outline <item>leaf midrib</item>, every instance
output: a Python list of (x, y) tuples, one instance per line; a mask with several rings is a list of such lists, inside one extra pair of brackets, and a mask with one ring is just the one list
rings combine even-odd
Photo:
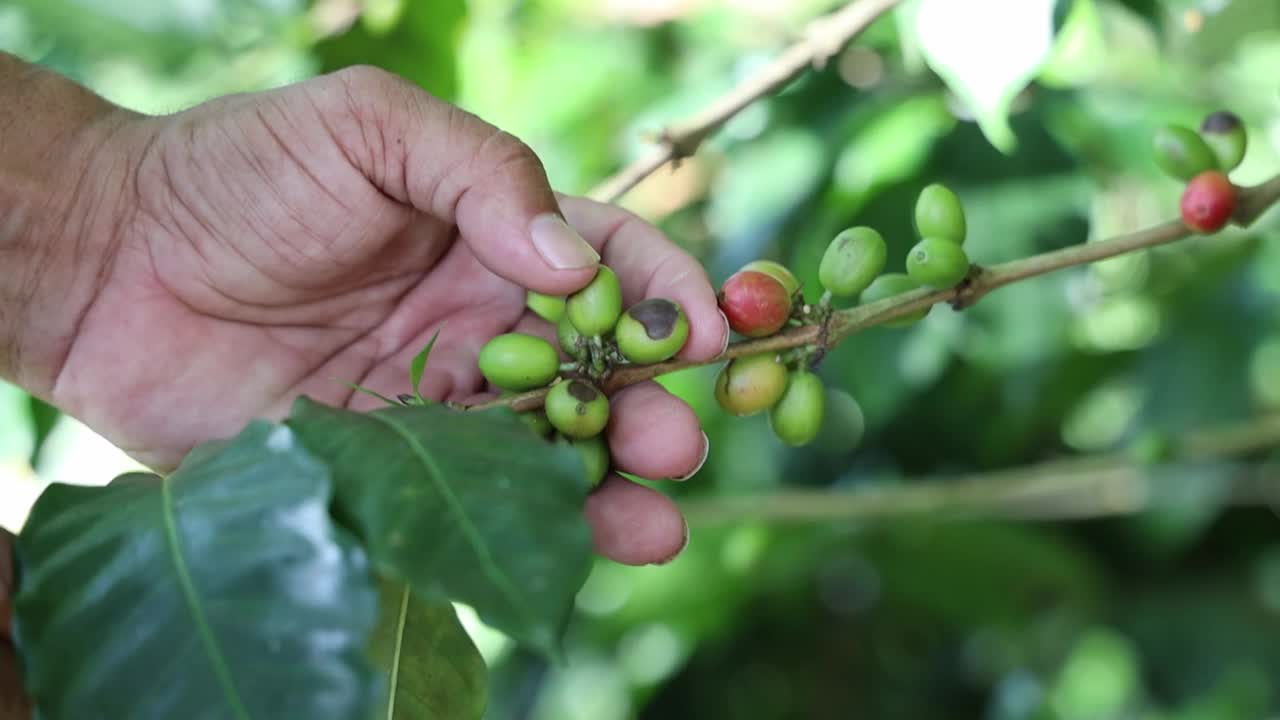
[(161, 514), (164, 521), (166, 540), (171, 560), (174, 566), (181, 592), (216, 677), (233, 712), (239, 720), (250, 720), (250, 716), (236, 690), (229, 667), (208, 623), (204, 609), (196, 593), (195, 586), (182, 553), (178, 535), (172, 493), (172, 475), (162, 478), (161, 486), (162, 498)]
[(373, 413), (368, 416), (381, 422), (401, 436), (424, 468), (457, 521), (461, 532), (480, 562), (482, 572), (497, 588), (509, 606), (527, 627), (534, 628), (537, 624), (529, 615), (527, 608), (522, 603), (512, 581), (498, 564), (483, 541), (481, 535), (445, 478), (443, 472), (427, 450), (407, 428), (381, 413)]

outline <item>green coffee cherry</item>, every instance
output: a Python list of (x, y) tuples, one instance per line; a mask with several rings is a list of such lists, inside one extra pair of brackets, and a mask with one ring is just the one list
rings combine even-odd
[(733, 359), (723, 367), (716, 380), (715, 397), (725, 411), (738, 416), (754, 415), (770, 408), (780, 399), (787, 387), (787, 374), (785, 366), (779, 361), (774, 352)]
[(524, 423), (539, 436), (544, 438), (551, 435), (553, 428), (543, 411), (537, 410), (519, 413), (519, 416)]
[(598, 487), (603, 481), (606, 476), (611, 464), (611, 458), (605, 439), (601, 434), (591, 437), (582, 439), (564, 438), (567, 442), (579, 452), (584, 463), (587, 480), (591, 489)]
[(816, 437), (820, 431), (824, 414), (825, 392), (822, 382), (815, 374), (806, 370), (798, 370), (790, 375), (784, 394), (770, 411), (769, 418), (770, 427), (778, 438), (785, 444), (795, 447), (806, 445)]
[(606, 427), (609, 417), (609, 403), (607, 397), (598, 389), (586, 381), (571, 379), (555, 384), (545, 398), (545, 412), (552, 425), (565, 436), (576, 439), (588, 438), (598, 434)]
[(568, 297), (566, 308), (567, 316), (580, 333), (590, 337), (605, 335), (613, 329), (622, 311), (622, 298), (620, 285), (616, 274), (608, 267), (600, 265), (596, 276), (587, 286)]
[(886, 259), (886, 244), (880, 233), (869, 227), (854, 227), (841, 232), (829, 244), (819, 265), (819, 279), (825, 289), (838, 297), (853, 297), (866, 289), (883, 270)]
[(615, 338), (618, 349), (625, 358), (633, 363), (650, 364), (664, 361), (672, 357), (683, 348), (689, 334), (689, 323), (681, 307), (675, 302), (664, 299), (648, 299), (634, 305), (620, 318), (615, 329)]
[[(587, 355), (586, 338), (576, 329), (566, 314), (557, 324), (557, 339), (562, 350), (570, 357), (577, 359), (582, 359)], [(583, 345), (579, 344), (580, 339)]]
[(957, 244), (963, 244), (967, 233), (966, 219), (962, 205), (953, 191), (943, 185), (935, 183), (925, 187), (917, 198), (914, 216), (916, 230), (920, 237), (935, 237), (947, 239)]
[(920, 283), (938, 289), (952, 288), (967, 275), (970, 267), (969, 260), (961, 246), (947, 239), (927, 237), (919, 242), (909, 251), (906, 262), (907, 274)]
[[(887, 273), (877, 278), (860, 296), (860, 304), (866, 305), (921, 288), (921, 284), (906, 274), (898, 273)], [(927, 307), (885, 323), (884, 327), (904, 327), (919, 321), (927, 315), (931, 307)]]
[(1218, 169), (1217, 159), (1212, 149), (1200, 135), (1188, 128), (1177, 125), (1166, 125), (1155, 133), (1153, 140), (1154, 158), (1157, 165), (1168, 175), (1183, 180), (1188, 180), (1204, 171)]
[(742, 267), (741, 271), (755, 271), (769, 275), (779, 281), (784, 287), (789, 295), (793, 295), (800, 290), (801, 283), (790, 270), (778, 262), (767, 260), (755, 260)]
[(564, 314), (566, 303), (565, 297), (548, 295), (532, 291), (527, 291), (526, 306), (545, 321), (557, 324)]
[(831, 388), (826, 391), (823, 417), (820, 430), (815, 442), (824, 451), (831, 454), (842, 454), (851, 452), (859, 446), (865, 433), (866, 422), (864, 413), (852, 395), (841, 389)]
[(509, 333), (492, 338), (481, 350), (478, 357), (478, 365), (485, 378), (497, 388), (518, 392), (534, 389), (545, 385), (554, 379), (559, 369), (559, 356), (549, 342), (539, 337), (518, 333)]
[(1239, 117), (1228, 111), (1220, 111), (1209, 114), (1202, 122), (1199, 133), (1215, 155), (1220, 170), (1227, 172), (1236, 168), (1242, 161), (1247, 149), (1247, 132)]

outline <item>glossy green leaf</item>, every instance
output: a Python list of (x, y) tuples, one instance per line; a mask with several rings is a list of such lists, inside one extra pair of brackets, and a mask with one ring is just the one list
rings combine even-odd
[(410, 368), (410, 377), (413, 391), (413, 395), (421, 404), (426, 402), (420, 392), (420, 384), (431, 352), (439, 336), (439, 330), (432, 337), (425, 347), (413, 358)]
[(1054, 47), (1054, 22), (1055, 0), (978, 0), (960, 3), (953, 0), (920, 0), (914, 24), (917, 39), (930, 66), (967, 105), (990, 142), (1005, 153), (1011, 151), (1017, 143), (1008, 121), (1008, 113), (1015, 97), (1039, 71)]
[(430, 2), (404, 0), (389, 12), (382, 10), (388, 3), (371, 3), (363, 22), (358, 22), (342, 35), (319, 42), (315, 47), (326, 71), (357, 64), (372, 64), (404, 77), (443, 99), (453, 99), (458, 90), (455, 55), (466, 14), (466, 3), (462, 0), (434, 0)]
[(330, 408), (302, 398), (288, 421), (307, 447), (328, 463), (335, 475), (337, 512), (362, 537), (376, 566), (407, 582), (428, 601), (456, 600), (472, 606), (486, 623), (547, 654), (557, 654), (560, 633), (588, 569), (592, 546), (590, 532), (582, 515), (587, 486), (581, 461), (572, 449), (551, 444), (537, 437), (515, 414), (505, 410), (462, 412), (439, 405), (388, 408), (365, 414)]
[(140, 473), (122, 476), (106, 487), (53, 485), (39, 499), (16, 545), (21, 582), (15, 605), (15, 633), (23, 658), (28, 686), (44, 718), (303, 718), (327, 720), (368, 718), (379, 682), (366, 657), (367, 641), (376, 621), (376, 595), (366, 556), (328, 516), (331, 486), (326, 468), (301, 449), (289, 428), (254, 422), (235, 439), (196, 448), (176, 472), (166, 478)]
[(380, 584), (380, 610), (379, 623), (373, 637), (372, 652), (374, 663), (387, 675), (388, 680), (377, 717), (389, 720), (417, 720), (425, 718), (456, 720), (478, 720), (483, 717), (487, 698), (487, 671), (483, 658), (459, 621), (452, 605), (447, 602), (427, 603), (402, 583), (383, 580)]

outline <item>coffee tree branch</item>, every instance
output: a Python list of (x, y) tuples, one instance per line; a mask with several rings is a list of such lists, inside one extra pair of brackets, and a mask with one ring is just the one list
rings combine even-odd
[(780, 89), (810, 67), (821, 67), (882, 15), (896, 5), (901, 0), (856, 0), (836, 12), (813, 21), (800, 41), (791, 46), (757, 73), (719, 97), (703, 110), (682, 121), (671, 124), (659, 133), (657, 149), (622, 169), (590, 191), (589, 196), (603, 202), (615, 202), (638, 183), (668, 163), (693, 155), (706, 138), (739, 112), (756, 101)]
[[(1153, 227), (1095, 242), (1088, 242), (984, 268), (975, 265), (966, 279), (953, 288), (941, 290), (923, 288), (879, 301), (834, 312), (829, 320), (826, 344), (833, 347), (853, 334), (885, 323), (939, 303), (951, 303), (957, 310), (967, 307), (998, 288), (1058, 270), (1087, 264), (1187, 238), (1194, 233), (1180, 221), (1170, 221)], [(718, 363), (738, 357), (814, 345), (821, 341), (822, 326), (806, 325), (770, 336), (731, 344), (723, 354), (706, 361), (676, 360), (652, 365), (620, 366), (605, 379), (604, 390), (609, 392), (668, 373), (699, 366)], [(1241, 189), (1235, 220), (1240, 227), (1247, 227), (1280, 199), (1280, 174), (1262, 184)], [(470, 407), (476, 410), (505, 405), (520, 411), (541, 407), (546, 392), (544, 388)]]

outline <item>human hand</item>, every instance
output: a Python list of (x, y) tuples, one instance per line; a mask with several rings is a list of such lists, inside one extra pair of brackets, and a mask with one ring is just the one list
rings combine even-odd
[[(423, 394), (441, 400), (468, 400), (485, 391), (475, 357), (489, 337), (512, 330), (554, 335), (546, 323), (524, 310), (525, 288), (562, 295), (589, 283), (601, 257), (621, 278), (626, 303), (657, 295), (679, 301), (692, 324), (682, 358), (707, 359), (722, 351), (729, 332), (702, 266), (646, 223), (614, 207), (553, 194), (537, 157), (520, 141), (384, 72), (355, 68), (275, 91), (222, 98), (176, 115), (114, 122), (112, 140), (97, 163), (122, 163), (128, 170), (111, 226), (109, 262), (46, 391), (54, 402), (151, 467), (168, 470), (199, 441), (231, 435), (252, 417), (282, 417), (300, 393), (330, 404), (366, 410), (378, 403), (344, 386), (347, 380), (387, 394), (402, 392), (410, 360), (438, 329), (441, 337), (423, 380)], [(608, 438), (616, 466), (644, 478), (676, 478), (695, 472), (706, 455), (706, 440), (690, 407), (650, 381), (615, 394)], [(666, 496), (613, 475), (587, 500), (598, 553), (623, 563), (640, 564), (669, 560), (686, 544), (688, 528)]]

